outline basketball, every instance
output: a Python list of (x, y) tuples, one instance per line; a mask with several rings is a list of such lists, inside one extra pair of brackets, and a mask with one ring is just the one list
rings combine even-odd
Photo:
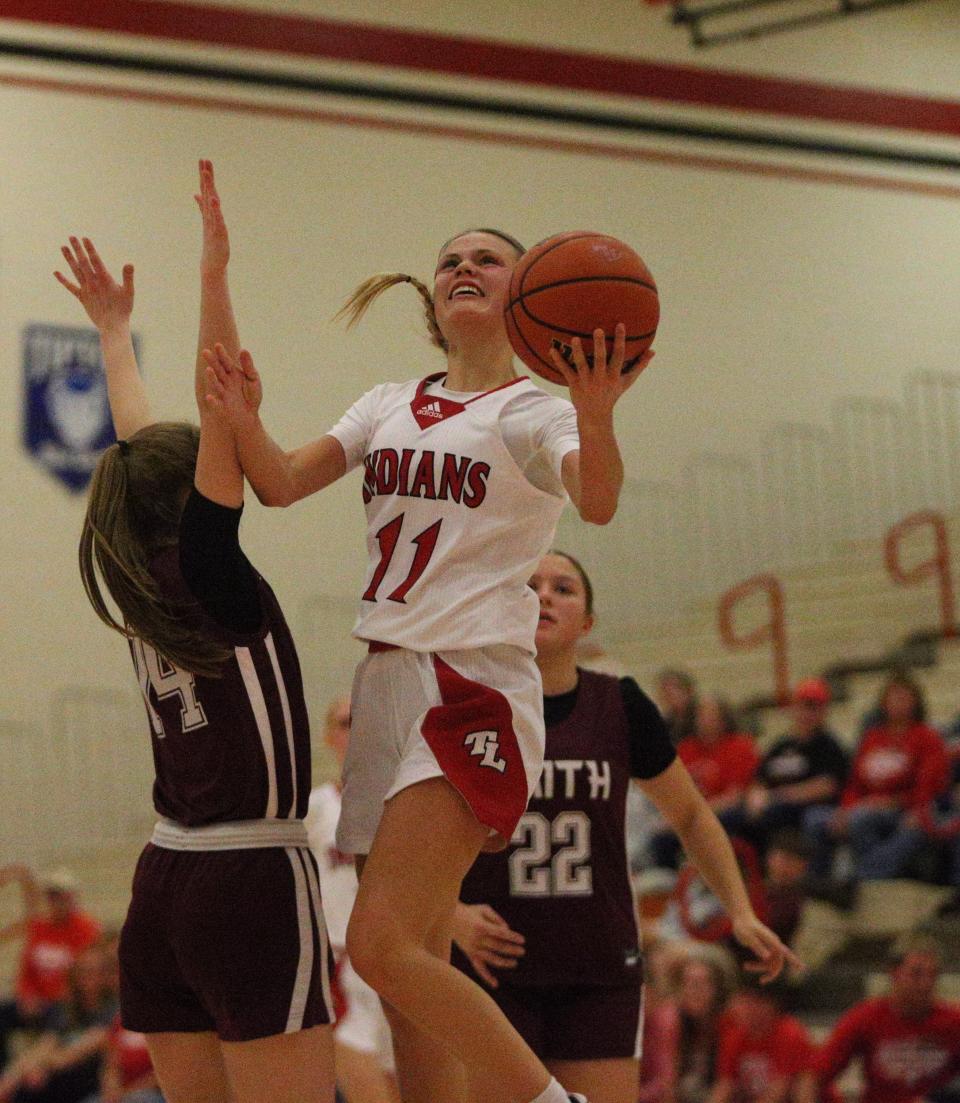
[(588, 363), (593, 364), (593, 330), (602, 328), (605, 334), (608, 359), (612, 354), (615, 326), (622, 322), (626, 328), (624, 374), (630, 371), (653, 341), (659, 320), (659, 302), (656, 284), (646, 264), (631, 247), (611, 236), (587, 231), (571, 231), (545, 239), (524, 254), (513, 271), (505, 315), (508, 334), (515, 353), (531, 370), (554, 383), (565, 383), (549, 355), (552, 346), (573, 366), (572, 338), (580, 337)]

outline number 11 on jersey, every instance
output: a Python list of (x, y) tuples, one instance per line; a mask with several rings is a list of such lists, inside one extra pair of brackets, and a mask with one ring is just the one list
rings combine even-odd
[[(387, 600), (405, 604), (406, 596), (425, 571), (435, 550), (442, 523), (442, 518), (410, 540), (417, 548), (411, 567), (405, 580), (387, 596)], [(397, 548), (405, 515), (401, 513), (376, 533), (381, 558), (362, 600), (376, 602), (378, 590), (390, 566)]]

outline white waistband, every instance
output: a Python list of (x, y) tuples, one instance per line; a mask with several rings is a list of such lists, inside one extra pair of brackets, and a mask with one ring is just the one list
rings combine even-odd
[(156, 846), (168, 849), (186, 851), (213, 851), (254, 848), (287, 847), (308, 847), (307, 831), (302, 820), (256, 820), (232, 821), (188, 828), (167, 819), (161, 819), (155, 825), (151, 841)]

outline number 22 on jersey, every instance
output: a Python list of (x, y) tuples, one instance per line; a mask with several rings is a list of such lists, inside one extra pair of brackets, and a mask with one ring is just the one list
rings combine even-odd
[(181, 729), (185, 733), (204, 726), (208, 723), (202, 706), (196, 697), (196, 683), (192, 674), (177, 667), (162, 657), (152, 646), (134, 637), (131, 641), (131, 650), (140, 686), (154, 733), (158, 738), (164, 738), (166, 734), (162, 720), (151, 702), (150, 693), (151, 688), (159, 701), (174, 696), (179, 696)]
[[(590, 896), (593, 892), (590, 841), (590, 819), (583, 811), (569, 810), (560, 813), (552, 822), (539, 812), (527, 812), (520, 819), (511, 842), (520, 845), (509, 855), (510, 895), (519, 897)], [(553, 854), (553, 846), (559, 844), (560, 848)]]

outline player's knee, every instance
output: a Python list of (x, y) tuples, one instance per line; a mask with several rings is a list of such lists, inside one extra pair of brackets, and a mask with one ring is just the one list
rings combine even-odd
[(389, 987), (392, 973), (397, 942), (393, 924), (385, 917), (378, 917), (374, 914), (355, 908), (348, 925), (346, 939), (347, 954), (354, 969), (360, 977), (378, 993), (384, 994)]

